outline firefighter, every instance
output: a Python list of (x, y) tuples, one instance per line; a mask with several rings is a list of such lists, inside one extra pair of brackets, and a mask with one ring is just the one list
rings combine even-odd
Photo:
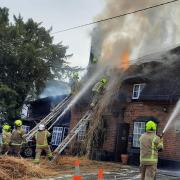
[(23, 129), (22, 128), (22, 121), (20, 120), (16, 120), (14, 123), (15, 127), (12, 133), (10, 141), (10, 154), (11, 154), (15, 156), (21, 157), (20, 154), (22, 145), (25, 140), (23, 136), (24, 136), (25, 133)]
[(156, 179), (156, 175), (158, 159), (158, 151), (163, 149), (163, 138), (156, 135), (157, 125), (154, 121), (148, 121), (146, 124), (146, 131), (140, 138), (140, 164), (141, 176), (141, 180), (152, 180)]
[(3, 129), (2, 138), (3, 136), (2, 140), (3, 144), (2, 149), (2, 154), (3, 154), (7, 155), (9, 151), (9, 146), (11, 138), (11, 134), (12, 135), (10, 131), (11, 130), (11, 126), (7, 124), (5, 124), (3, 125)]
[(2, 151), (2, 144), (3, 146), (2, 141), (2, 126), (0, 124), (0, 155)]
[(93, 96), (92, 101), (92, 102), (90, 105), (92, 109), (97, 103), (100, 95), (102, 95), (105, 89), (106, 84), (107, 86), (108, 80), (106, 78), (102, 78), (99, 82), (96, 83), (92, 89)]
[(92, 64), (97, 64), (98, 61), (96, 57), (95, 56), (92, 60)]
[(46, 130), (44, 125), (42, 124), (39, 125), (39, 129), (38, 131), (34, 136), (34, 137), (36, 141), (36, 154), (34, 162), (35, 164), (39, 164), (40, 160), (40, 157), (43, 150), (45, 151), (47, 156), (48, 156), (49, 160), (52, 160), (53, 156), (49, 146), (48, 143), (48, 136), (49, 138), (51, 134)]
[(79, 75), (76, 71), (75, 73), (74, 71), (71, 84), (71, 90), (72, 94), (76, 93), (79, 89)]

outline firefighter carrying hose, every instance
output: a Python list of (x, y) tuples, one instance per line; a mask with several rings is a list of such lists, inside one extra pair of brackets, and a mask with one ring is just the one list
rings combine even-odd
[(42, 124), (39, 125), (39, 129), (38, 131), (34, 136), (34, 137), (36, 141), (36, 154), (34, 162), (35, 164), (39, 164), (40, 160), (40, 157), (43, 150), (45, 151), (47, 156), (48, 156), (49, 160), (52, 160), (53, 158), (53, 157), (52, 153), (48, 144), (48, 136), (49, 138), (51, 134), (46, 130), (44, 125)]
[(155, 180), (156, 176), (157, 167), (158, 159), (158, 151), (163, 149), (163, 139), (156, 135), (157, 125), (156, 123), (152, 121), (148, 121), (146, 124), (146, 131), (140, 138), (140, 164), (141, 176), (141, 180)]
[(92, 109), (97, 103), (100, 95), (101, 96), (102, 95), (105, 89), (106, 84), (107, 86), (108, 80), (106, 78), (102, 78), (99, 82), (96, 83), (92, 89), (93, 95), (92, 104), (91, 102), (90, 106)]
[(12, 135), (11, 132), (11, 126), (7, 124), (5, 124), (3, 125), (2, 140), (2, 144), (3, 142), (2, 149), (2, 154), (3, 154), (7, 155), (9, 151), (10, 148), (9, 143), (10, 145), (11, 135)]
[(11, 155), (22, 157), (20, 156), (21, 148), (22, 146), (24, 141), (25, 141), (24, 137), (23, 137), (25, 133), (23, 129), (22, 128), (22, 122), (21, 120), (17, 120), (14, 122), (15, 128), (12, 132), (11, 138), (10, 141), (10, 154), (13, 154)]

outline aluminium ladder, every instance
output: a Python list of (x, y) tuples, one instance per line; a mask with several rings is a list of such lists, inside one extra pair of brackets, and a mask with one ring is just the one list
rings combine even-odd
[(58, 116), (59, 116), (59, 115), (69, 103), (70, 102), (72, 97), (70, 96), (67, 97), (56, 106), (51, 112), (36, 125), (29, 133), (25, 134), (25, 137), (26, 141), (29, 141), (38, 130), (40, 124), (44, 124), (46, 126), (51, 122)]
[(86, 113), (76, 125), (69, 133), (67, 136), (59, 145), (55, 150), (54, 152), (57, 153), (54, 158), (54, 160), (58, 157), (58, 153), (59, 155), (67, 146), (73, 139), (76, 136), (83, 126), (85, 126), (89, 121), (92, 115), (92, 111), (90, 110), (91, 111), (87, 111)]

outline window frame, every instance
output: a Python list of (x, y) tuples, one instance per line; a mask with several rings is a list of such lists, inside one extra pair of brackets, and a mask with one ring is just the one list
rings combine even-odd
[(83, 125), (77, 135), (77, 141), (81, 142), (82, 141), (85, 139), (87, 127), (87, 124), (86, 124), (84, 125)]
[[(53, 128), (51, 140), (51, 145), (56, 146), (58, 146), (62, 141), (64, 129), (63, 127), (55, 126)], [(59, 143), (56, 142), (60, 141), (59, 142)], [(59, 132), (58, 130), (59, 128)], [(58, 135), (59, 133), (59, 137)]]
[[(145, 83), (140, 83), (138, 84), (134, 84), (133, 86), (132, 99), (136, 100), (137, 98), (138, 100), (142, 91), (145, 86)], [(135, 91), (136, 86), (138, 86), (138, 90)], [(134, 95), (134, 93), (137, 93), (137, 96)]]
[[(132, 148), (136, 148), (139, 149), (140, 148), (140, 144), (139, 139), (141, 135), (145, 133), (145, 129), (146, 121), (145, 121), (139, 120), (141, 121), (134, 121), (133, 124), (133, 129), (132, 136), (133, 134), (132, 139)], [(135, 132), (135, 123), (144, 123), (144, 130), (142, 133), (141, 130), (138, 129), (137, 133), (133, 133)], [(134, 142), (136, 141), (137, 144), (138, 142), (138, 146), (135, 146)], [(135, 140), (134, 141), (135, 137), (134, 135), (136, 135), (138, 138)], [(140, 130), (140, 134), (139, 132)]]

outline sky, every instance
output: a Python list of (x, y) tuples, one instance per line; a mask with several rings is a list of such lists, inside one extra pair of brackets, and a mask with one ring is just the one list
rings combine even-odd
[[(5, 7), (9, 8), (10, 14), (10, 18), (12, 21), (13, 14), (17, 15), (20, 13), (22, 17), (23, 17), (25, 21), (29, 18), (33, 18), (36, 22), (42, 22), (42, 25), (48, 29), (53, 26), (52, 32), (54, 32), (93, 21), (95, 16), (101, 12), (104, 7), (104, 0), (89, 0), (91, 1), (83, 0), (0, 0), (1, 7)], [(90, 33), (93, 27), (93, 26), (78, 29), (56, 34), (54, 34), (54, 44), (62, 41), (63, 45), (69, 46), (68, 53), (74, 55), (68, 60), (71, 66), (75, 66), (86, 67), (88, 63), (89, 59), (90, 47), (91, 42)]]

